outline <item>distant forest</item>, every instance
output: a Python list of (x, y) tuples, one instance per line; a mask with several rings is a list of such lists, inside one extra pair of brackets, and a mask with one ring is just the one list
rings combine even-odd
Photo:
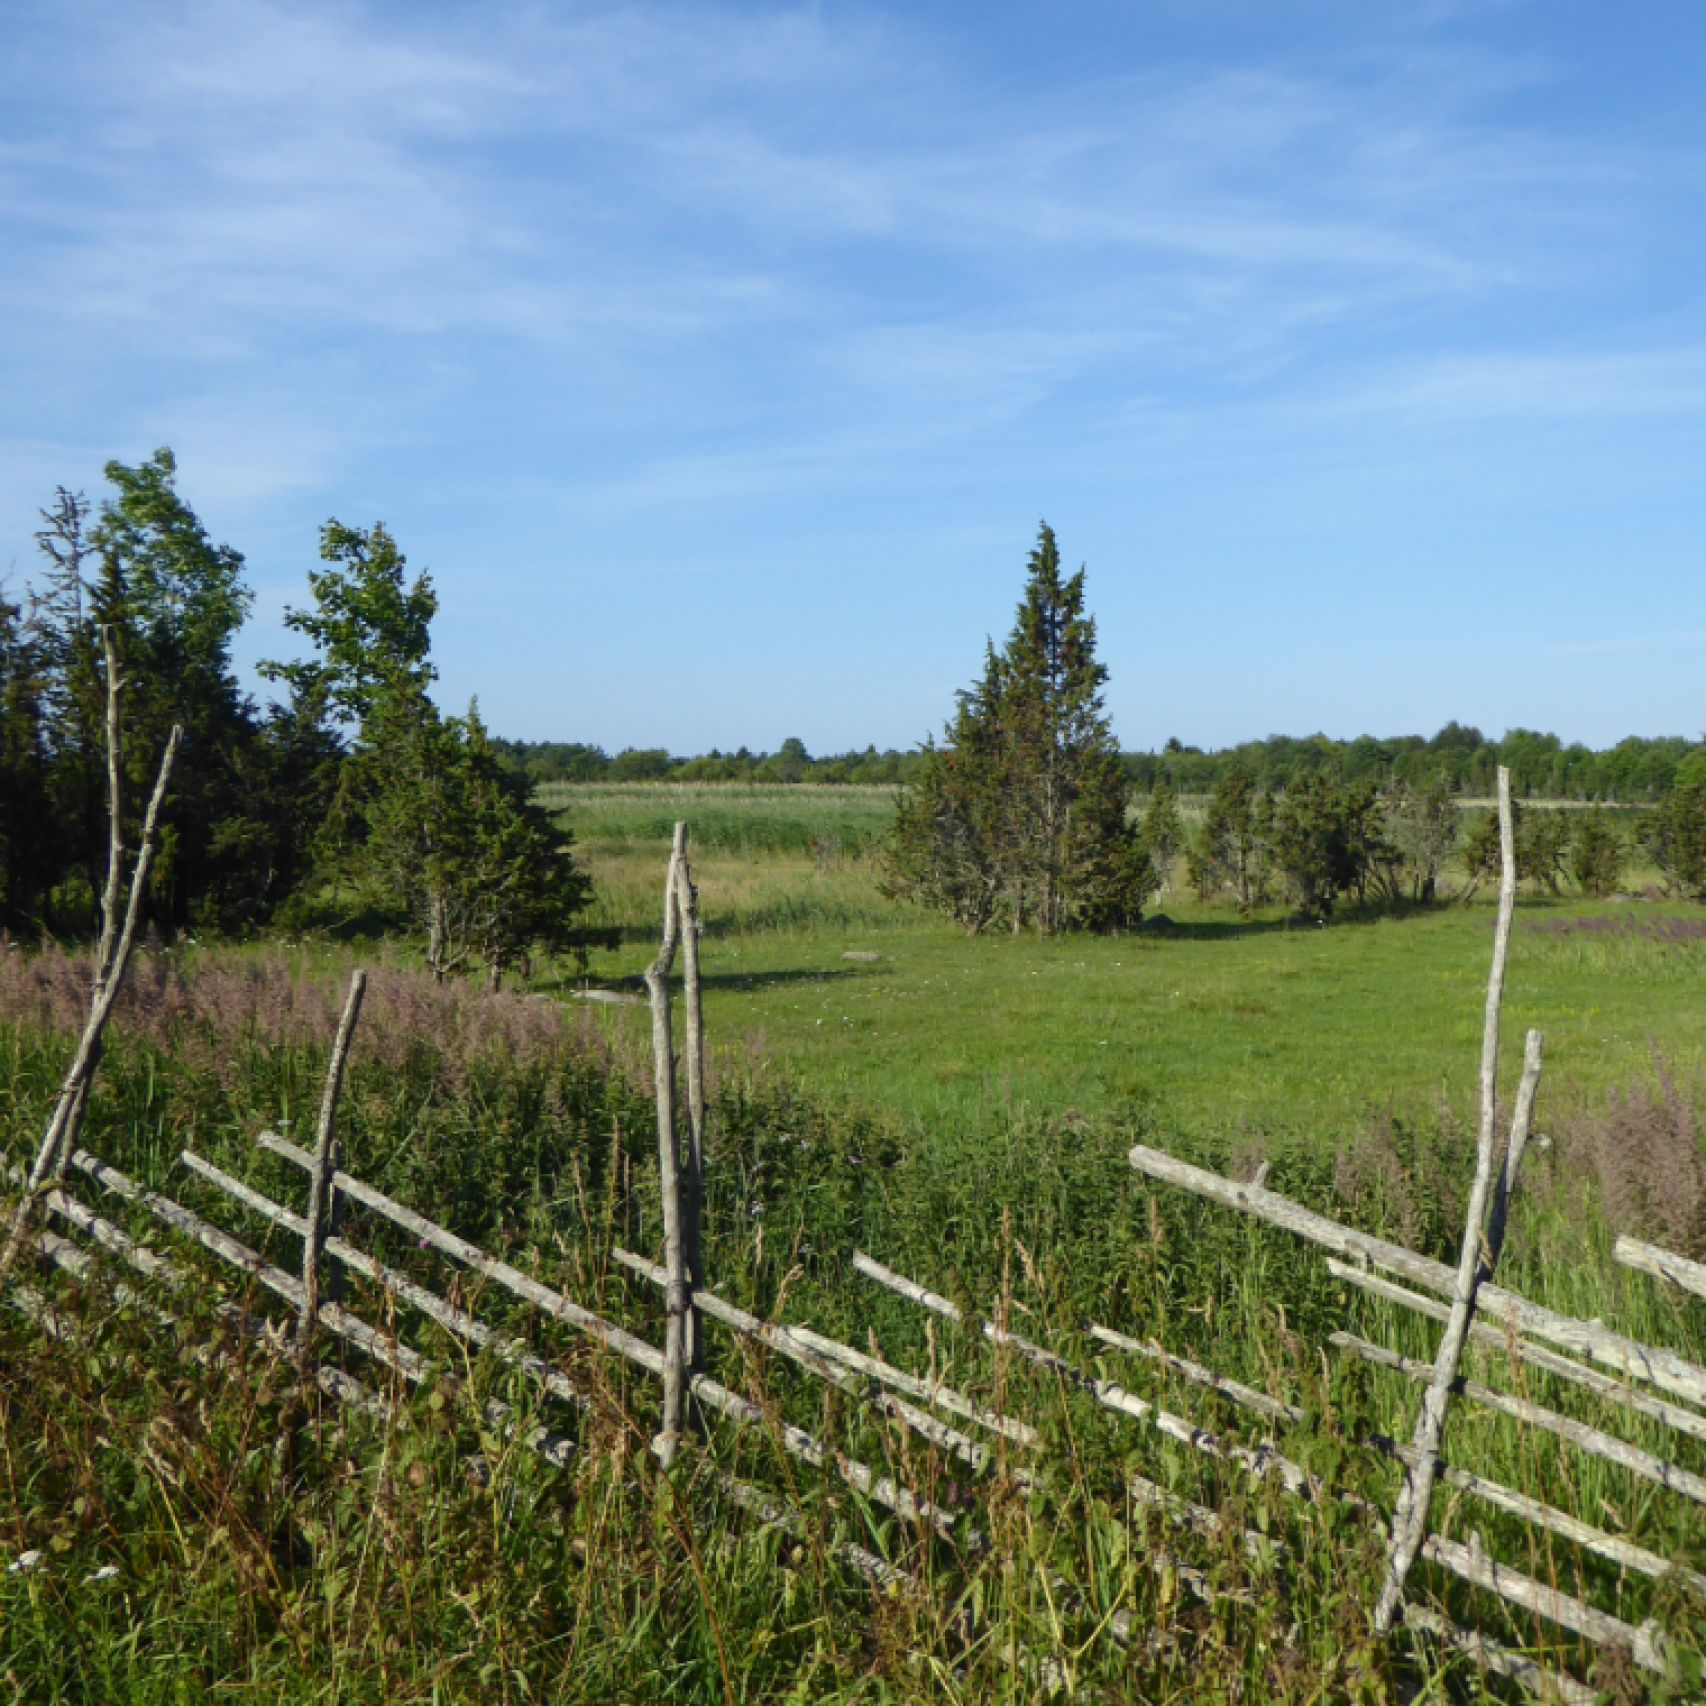
[[(1277, 791), (1315, 775), (1346, 781), (1402, 782), (1419, 789), (1441, 780), (1454, 792), (1470, 796), (1491, 794), (1498, 765), (1511, 769), (1514, 790), (1522, 797), (1651, 804), (1672, 790), (1686, 764), (1689, 776), (1706, 772), (1706, 742), (1679, 737), (1629, 737), (1602, 751), (1552, 735), (1518, 728), (1492, 740), (1476, 728), (1452, 721), (1434, 735), (1336, 740), (1320, 734), (1299, 738), (1277, 735), (1211, 751), (1170, 739), (1160, 751), (1121, 754), (1131, 786), (1147, 792), (1163, 782), (1182, 794), (1210, 794), (1233, 770), (1243, 768), (1264, 791)], [(874, 748), (814, 756), (794, 737), (772, 753), (737, 750), (682, 758), (662, 749), (626, 749), (612, 755), (594, 744), (495, 740), (493, 745), (534, 782), (637, 781), (715, 781), (897, 784), (913, 780), (922, 754)]]

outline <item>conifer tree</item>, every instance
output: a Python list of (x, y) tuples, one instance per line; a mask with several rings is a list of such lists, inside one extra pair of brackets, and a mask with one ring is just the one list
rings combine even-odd
[(988, 643), (982, 678), (960, 694), (942, 745), (927, 744), (918, 774), (901, 796), (888, 860), (888, 887), (946, 911), (972, 933), (996, 923), (1048, 933), (1074, 928), (1104, 929), (1135, 923), (1156, 884), (1151, 863), (1126, 822), (1126, 782), (1102, 703), (1107, 670), (1095, 657), (1095, 623), (1084, 611), (1084, 571), (1063, 579), (1055, 535), (1045, 523), (1029, 559), (1026, 587), (1008, 643), (1000, 653)]
[(39, 923), (42, 903), (53, 878), (53, 845), (48, 760), (45, 739), (41, 661), (20, 605), (8, 600), (0, 585), (0, 925)]
[(1706, 900), (1706, 768), (1696, 762), (1684, 766), (1682, 774), (1646, 823), (1644, 839), (1646, 853), (1661, 873), (1669, 890), (1694, 900)]
[(1230, 890), (1245, 913), (1266, 898), (1268, 885), (1267, 844), (1272, 825), (1272, 800), (1257, 787), (1254, 776), (1243, 765), (1235, 765), (1216, 785), (1204, 820), (1188, 852), (1188, 867), (1199, 898), (1206, 900), (1222, 888)]
[(1570, 850), (1570, 872), (1583, 890), (1597, 898), (1607, 898), (1616, 888), (1628, 859), (1628, 846), (1610, 813), (1597, 804), (1579, 815), (1573, 827)]
[(1138, 829), (1138, 845), (1141, 852), (1148, 859), (1157, 892), (1167, 890), (1175, 865), (1186, 844), (1186, 831), (1176, 791), (1165, 779), (1157, 782), (1151, 793), (1150, 803)]

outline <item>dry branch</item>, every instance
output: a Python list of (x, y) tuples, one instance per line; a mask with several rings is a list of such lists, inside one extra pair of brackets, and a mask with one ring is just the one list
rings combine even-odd
[(982, 1407), (952, 1388), (909, 1372), (796, 1324), (790, 1324), (788, 1331), (811, 1348), (832, 1359), (932, 1405), (959, 1416), (1026, 1447), (1035, 1448), (1040, 1442), (1036, 1430), (1023, 1422)]
[[(1441, 1461), (1438, 1474), (1447, 1484), (1554, 1533), (1617, 1564), (1657, 1579), (1675, 1571), (1697, 1591), (1706, 1592), (1706, 1576), (1679, 1566), (1644, 1547), (1612, 1535), (1567, 1513), (1487, 1478)], [(1185, 1378), (1265, 1417), (1299, 1423), (1305, 1419), (1303, 1411), (1152, 1345), (1144, 1345), (1108, 1329), (1092, 1326), (1090, 1331), (1105, 1343), (1152, 1357)], [(1376, 1434), (1368, 1441), (1375, 1449), (1408, 1461), (1414, 1449)]]
[(1424, 1542), (1423, 1555), (1467, 1581), (1603, 1646), (1625, 1646), (1640, 1667), (1663, 1675), (1666, 1668), (1662, 1633), (1651, 1623), (1636, 1627), (1492, 1559), (1480, 1550), (1433, 1534)]
[[(80, 1152), (72, 1161), (109, 1189), (137, 1201), (165, 1223), (193, 1238), (300, 1310), (305, 1296), (301, 1280), (270, 1263), (248, 1246), (170, 1199), (145, 1190), (98, 1159)], [(321, 1305), (319, 1320), (326, 1328), (414, 1384), (423, 1384), (435, 1371), (432, 1363), (391, 1335), (386, 1335), (340, 1305), (328, 1302)], [(495, 1398), (483, 1406), (487, 1420), (559, 1468), (573, 1459), (575, 1443), (542, 1427), (519, 1428), (513, 1407)], [(276, 1204), (266, 1204), (276, 1218), (302, 1235), (307, 1223)], [(197, 1157), (204, 1178), (220, 1172)], [(344, 1257), (364, 1257), (345, 1248)], [(448, 1304), (438, 1307), (457, 1316)]]
[[(706, 1048), (702, 1000), (698, 898), (686, 850), (686, 831), (683, 825), (681, 857), (676, 865), (676, 888), (683, 955), (683, 997), (686, 1050), (685, 1064), (689, 1127), (683, 1201), (684, 1255), (688, 1281), (695, 1294), (705, 1283), (702, 1222), (705, 1198), (706, 1135)], [(703, 1365), (696, 1311), (688, 1311), (688, 1363), (695, 1372)]]
[[(122, 927), (114, 935), (112, 925), (117, 913), (116, 882), (109, 871), (106, 920), (92, 988), (89, 1013), (72, 1062), (58, 1096), (47, 1129), (28, 1174), (24, 1194), (14, 1212), (4, 1248), (0, 1252), (0, 1275), (9, 1270), (26, 1234), (39, 1192), (49, 1179), (63, 1176), (66, 1160), (75, 1147), (87, 1103), (89, 1087), (101, 1057), (104, 1034), (124, 978), (134, 944), (140, 910), (156, 848), (159, 816), (184, 730), (175, 724), (166, 743), (146, 813)], [(109, 645), (109, 722), (116, 728), (118, 687)], [(112, 854), (115, 867), (123, 852), (114, 826)], [(111, 807), (115, 820), (119, 809), (116, 776)]]
[(1499, 1645), (1483, 1634), (1456, 1624), (1432, 1607), (1410, 1601), (1403, 1608), (1404, 1623), (1469, 1656), (1484, 1669), (1519, 1683), (1537, 1698), (1567, 1706), (1597, 1706), (1602, 1698), (1600, 1692), (1565, 1673), (1550, 1671), (1527, 1656)]
[[(326, 1239), (324, 1253), (436, 1322), (450, 1334), (488, 1350), (517, 1367), (554, 1396), (582, 1408), (588, 1401), (567, 1379), (531, 1352), (523, 1342), (500, 1332), (339, 1237)], [(192, 1152), (184, 1150), (179, 1159), (194, 1172), (241, 1203), (304, 1239), (310, 1223)]]
[[(719, 1484), (730, 1500), (756, 1517), (762, 1527), (772, 1527), (785, 1532), (799, 1533), (802, 1526), (797, 1512), (776, 1502), (759, 1489), (726, 1474), (719, 1474)], [(911, 1576), (867, 1549), (848, 1542), (839, 1542), (833, 1547), (836, 1557), (884, 1590), (897, 1591), (910, 1585)]]
[(668, 1469), (678, 1454), (684, 1424), (692, 1330), (688, 1321), (692, 1305), (686, 1256), (676, 1096), (676, 1072), (668, 981), (673, 965), (680, 920), (679, 869), (686, 852), (687, 825), (677, 822), (664, 891), (664, 923), (659, 953), (644, 974), (652, 1015), (654, 1074), (665, 1261), (669, 1276), (662, 1371), (663, 1400), (661, 1430), (652, 1444), (661, 1464)]
[[(900, 1399), (880, 1390), (874, 1383), (810, 1347), (788, 1326), (763, 1320), (709, 1292), (697, 1292), (696, 1300), (703, 1313), (773, 1350), (820, 1379), (877, 1408), (981, 1472), (990, 1462), (989, 1450), (966, 1435)], [(619, 1247), (612, 1251), (613, 1259), (659, 1288), (667, 1288), (667, 1273), (663, 1268)], [(1024, 1487), (1032, 1484), (1033, 1477), (1016, 1470), (1014, 1479)]]
[(1302, 1410), (1207, 1368), (1189, 1359), (1167, 1351), (1154, 1342), (1146, 1343), (1092, 1322), (1086, 1329), (1091, 1336), (1112, 1347), (1148, 1358), (1193, 1383), (1218, 1393), (1232, 1402), (1274, 1420), (1281, 1420), (1295, 1425), (1304, 1419)]
[[(1010, 1346), (1024, 1358), (1090, 1395), (1102, 1407), (1149, 1423), (1160, 1432), (1204, 1454), (1233, 1461), (1255, 1480), (1274, 1473), (1293, 1494), (1313, 1500), (1326, 1496), (1329, 1490), (1316, 1478), (1265, 1441), (1254, 1448), (1222, 1441), (1214, 1433), (1162, 1408), (1121, 1385), (1081, 1371), (1054, 1352), (988, 1320), (981, 1321), (981, 1332), (993, 1343)], [(949, 1320), (964, 1321), (957, 1305), (858, 1251), (852, 1259), (856, 1271)]]
[[(387, 1401), (338, 1368), (325, 1366), (315, 1369), (315, 1381), (330, 1397), (383, 1419), (390, 1411)], [(89, 1253), (77, 1245), (43, 1230), (36, 1234), (37, 1245), (49, 1259), (81, 1280), (92, 1283), (95, 1277)], [(162, 1325), (182, 1331), (180, 1318), (118, 1281), (108, 1288), (113, 1299), (122, 1305), (141, 1308)], [(270, 1336), (267, 1324), (228, 1302), (220, 1305), (219, 1315), (234, 1320), (253, 1336), (261, 1339)], [(183, 1353), (197, 1363), (206, 1364), (223, 1360), (216, 1345), (187, 1345)], [(145, 1270), (154, 1278), (172, 1270), (162, 1259), (147, 1251), (152, 1261)], [(179, 1285), (186, 1283), (183, 1275), (172, 1273), (172, 1284)]]

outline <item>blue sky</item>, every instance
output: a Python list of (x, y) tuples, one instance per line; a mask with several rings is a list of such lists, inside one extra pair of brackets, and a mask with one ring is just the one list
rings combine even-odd
[(673, 747), (911, 745), (940, 725), (991, 633), (1004, 638), (1040, 517), (1088, 574), (1122, 743), (1432, 729), (1450, 717), (1590, 740), (1706, 727), (1706, 7), (1296, 0), (944, 5), (217, 4), (0, 0), (0, 572), (29, 573), (36, 513), (58, 483), (98, 490), (102, 463), (174, 447), (183, 489), (214, 535), (246, 551), (258, 602), (243, 661), (290, 650), (281, 612), (302, 599), (322, 520), (384, 521), (440, 588), (441, 697), (513, 735)]

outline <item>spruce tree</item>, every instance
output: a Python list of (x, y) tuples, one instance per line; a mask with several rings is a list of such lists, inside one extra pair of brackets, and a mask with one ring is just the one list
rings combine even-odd
[(983, 676), (960, 694), (941, 746), (928, 743), (917, 775), (901, 796), (888, 862), (888, 888), (939, 907), (973, 933), (996, 923), (1048, 933), (1074, 928), (1104, 929), (1135, 923), (1156, 885), (1151, 863), (1126, 822), (1126, 781), (1102, 702), (1107, 670), (1095, 657), (1095, 623), (1084, 610), (1085, 571), (1064, 578), (1054, 532), (1044, 523), (1029, 559), (1027, 582), (1008, 643), (1000, 653), (988, 643)]

